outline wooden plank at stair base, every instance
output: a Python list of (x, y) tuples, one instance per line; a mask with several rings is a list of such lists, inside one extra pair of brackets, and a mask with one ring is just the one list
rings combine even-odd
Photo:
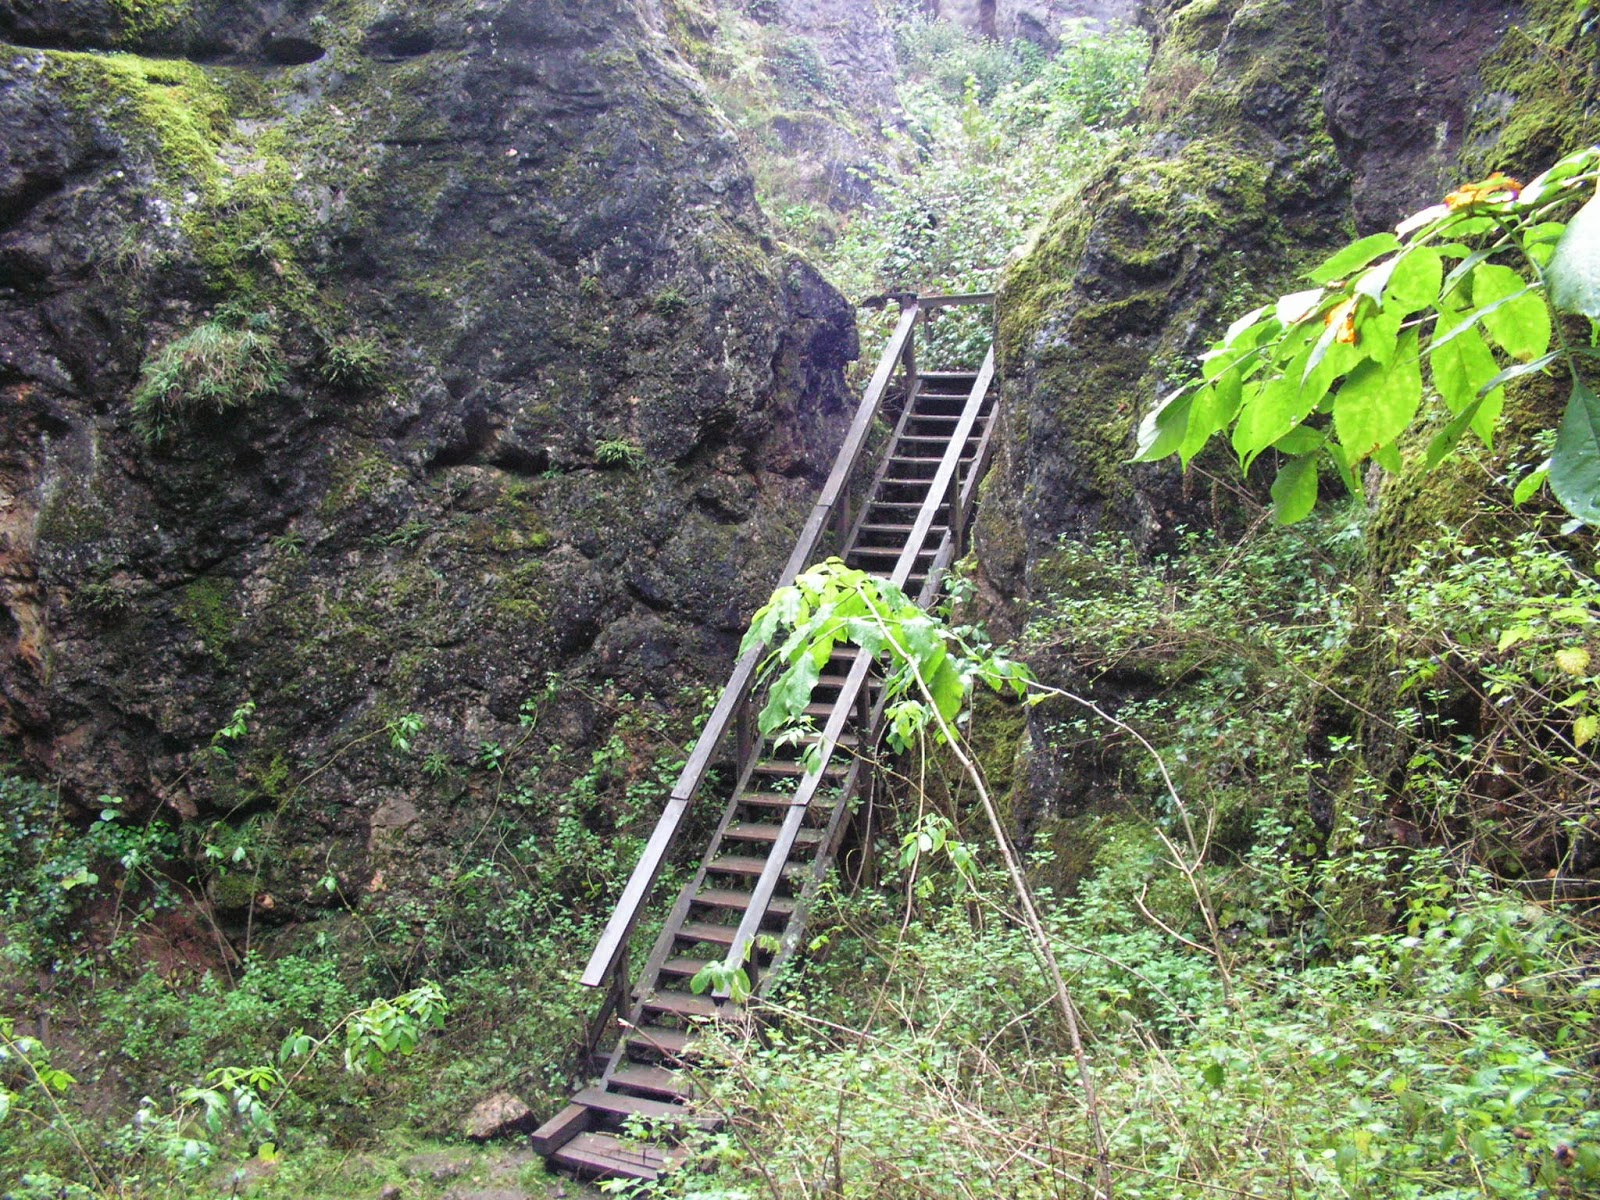
[(653, 1182), (673, 1161), (655, 1147), (633, 1145), (613, 1135), (586, 1132), (579, 1135), (548, 1157), (556, 1165), (589, 1175), (605, 1175)]
[(588, 1129), (593, 1120), (592, 1111), (588, 1107), (576, 1104), (569, 1104), (530, 1135), (531, 1147), (538, 1153), (546, 1157)]
[(720, 1118), (692, 1115), (681, 1105), (666, 1101), (654, 1100), (612, 1092), (595, 1086), (579, 1092), (573, 1099), (573, 1104), (623, 1117), (637, 1116), (705, 1129), (716, 1129), (721, 1123)]

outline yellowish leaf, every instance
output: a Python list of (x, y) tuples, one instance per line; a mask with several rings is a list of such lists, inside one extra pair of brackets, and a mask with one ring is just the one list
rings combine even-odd
[(1575, 719), (1573, 726), (1573, 738), (1575, 746), (1580, 748), (1595, 738), (1597, 732), (1600, 732), (1600, 719), (1593, 714), (1587, 714)]
[(1560, 670), (1571, 676), (1581, 676), (1585, 674), (1591, 662), (1590, 652), (1585, 647), (1567, 647), (1556, 652), (1555, 661)]

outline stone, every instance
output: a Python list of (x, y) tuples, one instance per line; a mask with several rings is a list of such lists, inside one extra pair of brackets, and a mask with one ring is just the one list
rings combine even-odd
[(532, 1111), (526, 1103), (510, 1092), (498, 1092), (478, 1103), (464, 1122), (462, 1132), (470, 1140), (478, 1142), (509, 1137), (530, 1132), (539, 1125)]

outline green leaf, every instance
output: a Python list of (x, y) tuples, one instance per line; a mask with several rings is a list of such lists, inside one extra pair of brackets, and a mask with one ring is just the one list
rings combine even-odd
[(1513, 492), (1513, 506), (1519, 506), (1527, 502), (1545, 483), (1547, 479), (1550, 463), (1548, 459), (1518, 482)]
[[(1480, 402), (1479, 398), (1485, 383), (1496, 375), (1498, 365), (1492, 352), (1474, 327), (1470, 327), (1431, 356), (1431, 373), (1434, 386), (1452, 413), (1458, 416), (1470, 408), (1474, 414), (1468, 421), (1487, 446), (1504, 404), (1504, 388), (1495, 388), (1487, 399)], [(1461, 436), (1456, 433), (1451, 449)], [(1430, 447), (1429, 456), (1431, 461), (1434, 452)]]
[(1600, 400), (1590, 388), (1580, 382), (1575, 384), (1559, 429), (1549, 468), (1548, 481), (1553, 493), (1567, 511), (1591, 527), (1600, 527)]
[(1187, 431), (1179, 450), (1181, 462), (1186, 467), (1188, 463), (1216, 433), (1227, 427), (1238, 413), (1242, 398), (1242, 373), (1237, 369), (1230, 369), (1196, 394), (1188, 416)]
[(1187, 389), (1178, 389), (1164, 398), (1158, 406), (1144, 417), (1139, 426), (1137, 448), (1134, 461), (1139, 462), (1155, 461), (1177, 452), (1185, 442), (1189, 415), (1196, 393)]
[(1287, 454), (1299, 456), (1310, 454), (1321, 447), (1326, 440), (1327, 435), (1325, 430), (1304, 424), (1297, 427), (1273, 444), (1273, 448)]
[(1381, 255), (1400, 248), (1400, 239), (1390, 232), (1382, 232), (1362, 238), (1340, 250), (1306, 276), (1314, 282), (1324, 284), (1343, 277), (1356, 270), (1366, 266)]
[(1440, 254), (1431, 247), (1422, 246), (1410, 249), (1398, 259), (1383, 297), (1384, 311), (1396, 309), (1403, 314), (1408, 314), (1432, 305), (1438, 300), (1443, 273), (1443, 263)]
[(1571, 221), (1556, 247), (1546, 271), (1546, 278), (1552, 305), (1561, 311), (1581, 313), (1592, 318), (1600, 318), (1600, 194), (1582, 207)]
[(1239, 418), (1233, 433), (1233, 445), (1242, 465), (1247, 468), (1257, 455), (1297, 426), (1316, 406), (1327, 386), (1324, 381), (1321, 388), (1303, 389), (1300, 382), (1310, 351), (1309, 346), (1284, 368), (1284, 373), (1261, 384), (1244, 388)]
[(1430, 442), (1426, 452), (1426, 466), (1430, 471), (1454, 451), (1469, 425), (1473, 424), (1485, 400), (1484, 396), (1474, 397)]
[(1340, 441), (1349, 452), (1352, 465), (1398, 437), (1414, 419), (1421, 400), (1420, 364), (1417, 355), (1417, 333), (1413, 331), (1401, 337), (1394, 362), (1387, 364), (1365, 361), (1351, 373), (1334, 398), (1333, 411), (1336, 432)]
[(1520, 274), (1508, 267), (1490, 263), (1479, 266), (1473, 276), (1473, 303), (1480, 310), (1482, 323), (1497, 343), (1515, 358), (1526, 361), (1543, 355), (1549, 347), (1551, 332), (1550, 315), (1543, 298)]
[(1281, 525), (1289, 525), (1302, 519), (1310, 513), (1315, 506), (1318, 492), (1317, 481), (1317, 455), (1309, 455), (1290, 459), (1281, 466), (1271, 489), (1275, 521)]

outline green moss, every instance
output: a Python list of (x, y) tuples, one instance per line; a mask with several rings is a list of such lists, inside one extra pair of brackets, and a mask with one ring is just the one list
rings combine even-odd
[(219, 664), (225, 664), (239, 616), (233, 605), (234, 581), (219, 576), (200, 576), (186, 587), (176, 610), (179, 619), (200, 638), (206, 649)]
[(1593, 8), (1563, 0), (1532, 0), (1525, 20), (1513, 25), (1499, 47), (1485, 59), (1480, 69), (1481, 87), (1486, 100), (1468, 132), (1467, 145), (1480, 148), (1463, 155), (1463, 175), (1480, 178), (1499, 168), (1522, 177), (1541, 170), (1563, 154), (1600, 139), (1600, 114), (1595, 103), (1600, 52), (1593, 30)]
[(406, 477), (406, 471), (381, 451), (371, 450), (359, 456), (347, 456), (335, 471), (324, 499), (319, 508), (319, 514), (325, 517), (334, 515), (344, 509), (390, 491)]
[(64, 486), (50, 496), (39, 512), (36, 536), (41, 543), (50, 543), (67, 548), (86, 545), (106, 536), (111, 530), (111, 512), (86, 488)]
[(519, 622), (540, 623), (547, 619), (550, 611), (551, 599), (543, 561), (531, 560), (514, 567), (497, 578), (491, 600), (491, 607), (496, 614)]
[(121, 40), (131, 41), (172, 28), (189, 16), (191, 9), (191, 0), (109, 0), (110, 7), (120, 23)]
[(229, 98), (205, 70), (187, 61), (150, 59), (126, 53), (102, 54), (60, 51), (44, 51), (44, 76), (73, 110), (86, 119), (108, 126), (151, 154), (169, 191), (187, 183), (209, 191), (220, 187), (224, 173), (218, 155), (231, 123)]

